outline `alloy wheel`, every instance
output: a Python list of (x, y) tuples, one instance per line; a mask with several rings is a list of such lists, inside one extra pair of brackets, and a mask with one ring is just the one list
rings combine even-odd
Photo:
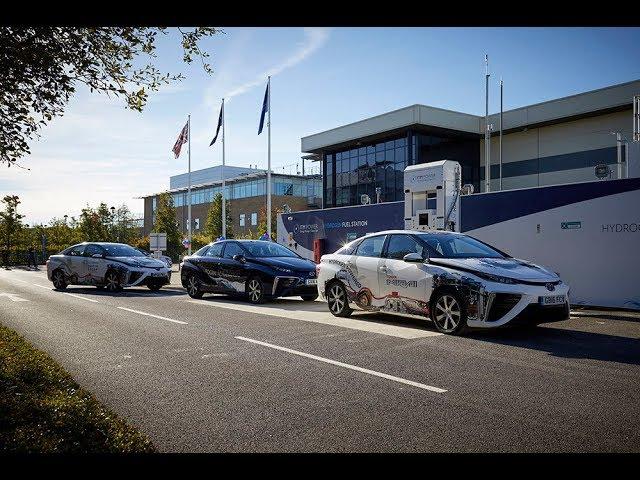
[(188, 292), (190, 296), (196, 296), (198, 295), (199, 287), (198, 282), (195, 276), (191, 275), (188, 280), (187, 289), (188, 287)]
[(344, 308), (346, 301), (345, 292), (337, 283), (331, 287), (329, 291), (328, 302), (330, 310), (335, 314), (339, 314)]
[(108, 291), (113, 292), (117, 291), (118, 290), (120, 286), (117, 274), (114, 272), (109, 272), (106, 277), (105, 280), (105, 286)]
[(261, 283), (256, 279), (254, 279), (250, 281), (248, 286), (249, 296), (252, 302), (258, 302), (262, 294), (262, 288)]
[(460, 306), (455, 298), (451, 295), (445, 294), (438, 299), (435, 305), (435, 321), (441, 330), (447, 332), (453, 332), (458, 326), (461, 320), (461, 315), (462, 315)]
[(53, 283), (55, 288), (58, 289), (63, 289), (66, 285), (64, 278), (64, 274), (60, 271), (59, 270), (53, 273)]

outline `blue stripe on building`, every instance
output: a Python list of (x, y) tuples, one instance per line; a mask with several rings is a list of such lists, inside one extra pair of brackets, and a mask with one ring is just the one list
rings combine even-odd
[(566, 185), (562, 185), (496, 192), (466, 196), (461, 197), (461, 220), (460, 231), (465, 232), (531, 214), (579, 202), (640, 189), (640, 178), (633, 178), (613, 181), (599, 181)]

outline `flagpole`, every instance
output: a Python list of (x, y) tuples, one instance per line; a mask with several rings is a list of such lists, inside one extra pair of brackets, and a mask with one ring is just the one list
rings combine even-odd
[(191, 255), (192, 251), (191, 247), (192, 233), (191, 210), (191, 150), (190, 146), (191, 142), (190, 117), (190, 115), (188, 115), (188, 172), (188, 238), (189, 242), (188, 251), (188, 255)]
[(226, 239), (226, 210), (225, 187), (226, 183), (225, 182), (225, 125), (224, 100), (224, 97), (222, 100), (222, 167), (221, 171), (222, 181), (222, 236)]
[(268, 105), (267, 103), (268, 113), (267, 125), (268, 127), (268, 158), (267, 181), (267, 233), (270, 240), (271, 240), (271, 220), (272, 216), (271, 209), (271, 123), (270, 119), (271, 113), (270, 103), (271, 97), (270, 80), (271, 76), (268, 76)]

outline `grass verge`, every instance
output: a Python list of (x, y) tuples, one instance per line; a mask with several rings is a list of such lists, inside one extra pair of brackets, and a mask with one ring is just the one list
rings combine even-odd
[(77, 453), (135, 453), (156, 451), (150, 441), (141, 433), (132, 427), (95, 399), (93, 395), (80, 387), (64, 369), (45, 353), (35, 348), (16, 332), (0, 325), (0, 452)]

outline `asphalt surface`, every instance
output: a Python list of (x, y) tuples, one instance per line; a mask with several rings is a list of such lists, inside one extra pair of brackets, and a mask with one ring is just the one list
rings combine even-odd
[(0, 320), (60, 362), (85, 388), (148, 435), (162, 452), (603, 452), (640, 452), (640, 316), (578, 311), (579, 317), (529, 330), (482, 331), (458, 338), (436, 334), (430, 324), (398, 316), (357, 314), (350, 320), (334, 319), (320, 301), (309, 304), (293, 298), (258, 307), (220, 296), (207, 296), (195, 302), (176, 286), (154, 293), (145, 288), (133, 288), (114, 295), (89, 287), (69, 287), (64, 293), (52, 290), (44, 271), (0, 270)]

